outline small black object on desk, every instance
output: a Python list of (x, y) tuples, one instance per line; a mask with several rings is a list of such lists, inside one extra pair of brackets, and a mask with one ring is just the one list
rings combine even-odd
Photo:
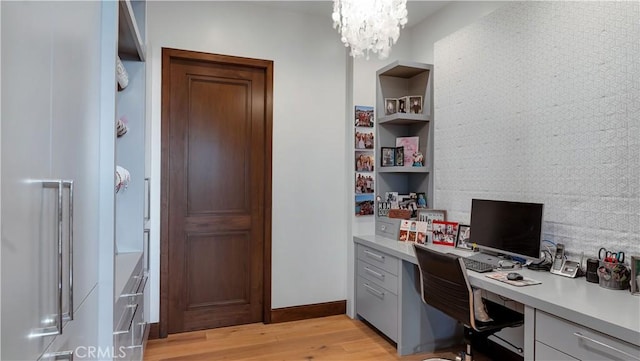
[(520, 274), (516, 272), (511, 272), (507, 274), (507, 279), (509, 280), (513, 280), (517, 281), (518, 280), (522, 280), (523, 278), (524, 277)]

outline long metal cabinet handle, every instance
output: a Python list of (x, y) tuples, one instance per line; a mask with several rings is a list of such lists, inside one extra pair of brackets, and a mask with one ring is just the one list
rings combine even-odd
[(75, 351), (72, 350), (68, 351), (54, 352), (45, 354), (43, 358), (48, 359), (52, 359), (55, 361), (73, 361), (74, 359), (74, 352)]
[(57, 268), (58, 279), (57, 306), (56, 325), (32, 330), (29, 336), (31, 338), (51, 336), (62, 334), (63, 328), (63, 315), (62, 304), (63, 292), (62, 287), (63, 279), (63, 275), (62, 271), (63, 267), (63, 249), (62, 245), (63, 229), (62, 225), (63, 221), (63, 193), (64, 185), (62, 180), (44, 180), (42, 183), (43, 188), (53, 188), (57, 189), (57, 195), (56, 199), (57, 207)]
[(366, 273), (368, 273), (382, 280), (384, 280), (384, 274), (380, 273), (370, 269), (371, 268), (365, 267), (364, 269)]
[(372, 258), (376, 259), (380, 261), (384, 261), (384, 256), (377, 254), (367, 250), (365, 250), (364, 253), (368, 256)]
[(65, 315), (65, 319), (72, 320), (74, 319), (73, 291), (74, 269), (74, 254), (73, 256), (74, 244), (73, 236), (74, 230), (74, 216), (73, 218), (74, 210), (74, 182), (71, 180), (62, 181), (64, 186), (69, 189), (69, 206), (68, 204), (69, 212), (69, 222), (68, 226), (69, 238), (69, 263), (68, 267), (69, 279), (68, 304), (69, 310)]
[(149, 271), (150, 267), (150, 229), (144, 229), (143, 233), (146, 237), (145, 241), (146, 245), (145, 254), (146, 259), (145, 261), (146, 267), (145, 271)]
[(146, 213), (144, 218), (145, 220), (149, 220), (150, 218), (150, 194), (151, 196), (150, 187), (150, 179), (148, 176), (146, 179), (145, 177), (146, 193)]
[(577, 337), (591, 342), (604, 347), (612, 350), (619, 353), (636, 360), (640, 360), (640, 358), (634, 355), (628, 353), (624, 351), (612, 346), (597, 340), (593, 339), (578, 332), (574, 332), (573, 334)]
[(381, 298), (384, 298), (385, 293), (378, 290), (372, 287), (365, 283), (364, 285), (370, 293), (372, 293), (377, 296)]

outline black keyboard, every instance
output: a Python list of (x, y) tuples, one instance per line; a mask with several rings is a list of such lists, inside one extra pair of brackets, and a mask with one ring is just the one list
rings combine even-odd
[(489, 263), (483, 262), (477, 260), (466, 258), (462, 258), (465, 265), (466, 269), (481, 273), (492, 271), (495, 267), (494, 265)]

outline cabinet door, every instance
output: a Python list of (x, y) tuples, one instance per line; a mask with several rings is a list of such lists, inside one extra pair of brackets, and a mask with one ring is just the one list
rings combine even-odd
[[(88, 1), (57, 2), (52, 16), (52, 106), (51, 153), (53, 178), (73, 180), (73, 221), (65, 219), (64, 224), (73, 223), (73, 306), (75, 310), (97, 282), (97, 259), (99, 204), (99, 144), (100, 91), (100, 2)], [(69, 308), (67, 295), (72, 292), (68, 288), (68, 267), (65, 259), (64, 291), (65, 295), (65, 313)], [(65, 255), (70, 251), (65, 248)]]
[(2, 227), (2, 331), (1, 360), (36, 360), (54, 336), (30, 337), (31, 333), (38, 333), (38, 329), (52, 326), (57, 314), (57, 251), (55, 190), (43, 188), (42, 181), (51, 177), (50, 113), (51, 103), (51, 14), (57, 3), (52, 2), (1, 2), (2, 50), (2, 152), (2, 203), (1, 207)]

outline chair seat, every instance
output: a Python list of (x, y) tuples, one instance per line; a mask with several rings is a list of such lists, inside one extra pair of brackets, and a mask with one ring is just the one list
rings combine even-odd
[(507, 327), (516, 327), (522, 325), (524, 322), (524, 315), (505, 306), (485, 299), (484, 301), (487, 309), (487, 312), (493, 320), (489, 322), (480, 322), (476, 321), (476, 331), (482, 333), (495, 331)]

